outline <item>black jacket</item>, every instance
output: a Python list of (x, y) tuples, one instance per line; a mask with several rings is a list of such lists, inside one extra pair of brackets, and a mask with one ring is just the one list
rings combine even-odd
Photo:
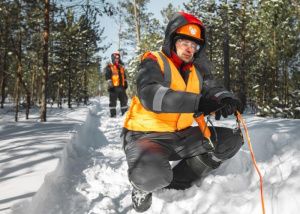
[[(137, 75), (137, 88), (138, 96), (141, 102), (145, 108), (151, 111), (158, 112), (153, 109), (153, 103), (156, 94), (161, 86), (166, 87), (163, 75), (158, 64), (156, 60), (149, 58), (142, 61), (139, 67), (139, 71)], [(198, 108), (198, 104), (202, 93), (200, 95), (192, 93), (187, 92), (175, 91), (169, 88), (163, 97), (161, 112), (166, 112), (173, 113), (171, 112), (190, 113), (197, 112)], [(196, 63), (194, 64), (197, 69), (201, 74), (205, 84), (208, 80), (213, 82), (213, 77), (210, 71), (209, 62), (201, 63), (202, 64)], [(205, 61), (207, 60), (204, 52), (199, 57), (199, 62)], [(182, 78), (186, 80), (188, 79), (189, 72), (182, 72), (186, 74), (186, 76)]]

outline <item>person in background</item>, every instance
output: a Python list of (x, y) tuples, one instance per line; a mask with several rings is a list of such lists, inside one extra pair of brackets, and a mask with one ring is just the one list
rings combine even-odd
[(125, 69), (121, 60), (119, 52), (115, 52), (111, 55), (111, 59), (112, 63), (109, 63), (105, 68), (105, 77), (107, 82), (109, 95), (109, 102), (110, 116), (112, 117), (116, 117), (116, 109), (117, 101), (119, 98), (121, 109), (122, 116), (127, 110), (127, 100), (128, 100), (126, 92), (127, 87), (128, 87), (126, 78)]
[[(133, 208), (138, 212), (145, 212), (152, 205), (152, 192), (163, 188), (182, 189), (189, 188), (194, 182), (213, 170), (219, 167), (222, 163), (236, 154), (244, 143), (240, 130), (235, 130), (223, 127), (215, 127), (215, 131), (210, 127), (212, 133), (218, 133), (212, 136), (212, 144), (203, 136), (198, 127), (192, 126), (194, 113), (210, 114), (214, 111), (217, 119), (231, 115), (241, 108), (239, 99), (215, 80), (209, 71), (204, 51), (205, 41), (205, 29), (203, 23), (193, 15), (179, 11), (169, 22), (166, 28), (164, 42), (161, 51), (153, 52), (146, 52), (143, 56), (140, 64), (136, 82), (137, 86), (137, 96), (133, 97), (124, 122), (124, 127), (121, 135), (128, 166), (128, 178), (133, 187), (132, 194), (132, 200)], [(169, 161), (181, 161), (172, 168)]]

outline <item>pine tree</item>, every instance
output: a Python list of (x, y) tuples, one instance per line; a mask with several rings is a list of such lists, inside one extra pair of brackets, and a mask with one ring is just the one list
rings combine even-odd
[[(157, 19), (153, 18), (153, 14), (147, 12), (147, 4), (150, 0), (141, 0), (131, 1), (127, 0), (121, 3), (121, 7), (125, 9), (122, 13), (125, 18), (125, 21), (120, 38), (124, 41), (124, 45), (127, 46), (127, 51), (130, 52), (131, 50), (135, 54), (131, 56), (132, 58), (128, 60), (129, 62), (127, 68), (127, 81), (129, 81), (129, 86), (128, 91), (130, 96), (136, 93), (134, 85), (136, 74), (138, 71), (138, 65), (140, 61), (142, 54), (147, 51), (155, 51), (160, 49), (162, 43), (163, 35), (163, 29), (160, 23)], [(121, 54), (126, 55), (124, 52)]]

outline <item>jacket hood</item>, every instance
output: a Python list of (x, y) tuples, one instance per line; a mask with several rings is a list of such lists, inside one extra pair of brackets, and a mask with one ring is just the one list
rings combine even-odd
[(194, 54), (194, 58), (198, 56), (204, 47), (205, 45), (205, 28), (203, 24), (199, 19), (192, 15), (184, 12), (177, 12), (170, 20), (166, 28), (164, 41), (163, 43), (162, 50), (166, 55), (171, 56), (171, 51), (175, 49), (174, 48), (175, 44), (174, 45), (175, 40), (174, 39), (177, 34), (176, 35), (176, 30), (181, 27), (187, 24), (195, 24), (199, 26), (201, 31), (201, 33), (203, 40), (200, 50), (199, 50)]

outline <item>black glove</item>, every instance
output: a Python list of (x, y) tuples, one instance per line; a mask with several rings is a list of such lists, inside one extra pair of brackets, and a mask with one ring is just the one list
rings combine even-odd
[(206, 115), (211, 114), (209, 113), (213, 112), (222, 107), (222, 105), (220, 105), (217, 101), (212, 99), (208, 99), (202, 96), (199, 101), (198, 110), (198, 112), (202, 112)]
[(221, 109), (216, 112), (216, 120), (219, 120), (221, 116), (221, 115), (225, 118), (227, 118), (229, 114), (230, 115), (234, 114), (237, 111), (241, 112), (242, 110), (242, 105), (241, 101), (237, 98), (233, 96), (232, 97), (228, 97), (224, 98), (220, 101), (221, 106), (224, 106)]
[(220, 109), (215, 112), (216, 114), (216, 120), (220, 119), (221, 115), (225, 118), (229, 115), (230, 115), (236, 112), (236, 110), (242, 111), (241, 102), (238, 98), (236, 98), (234, 94), (229, 91), (224, 87), (217, 81), (213, 79), (209, 79), (204, 81), (203, 91), (203, 95), (206, 99), (213, 100), (220, 105)]

